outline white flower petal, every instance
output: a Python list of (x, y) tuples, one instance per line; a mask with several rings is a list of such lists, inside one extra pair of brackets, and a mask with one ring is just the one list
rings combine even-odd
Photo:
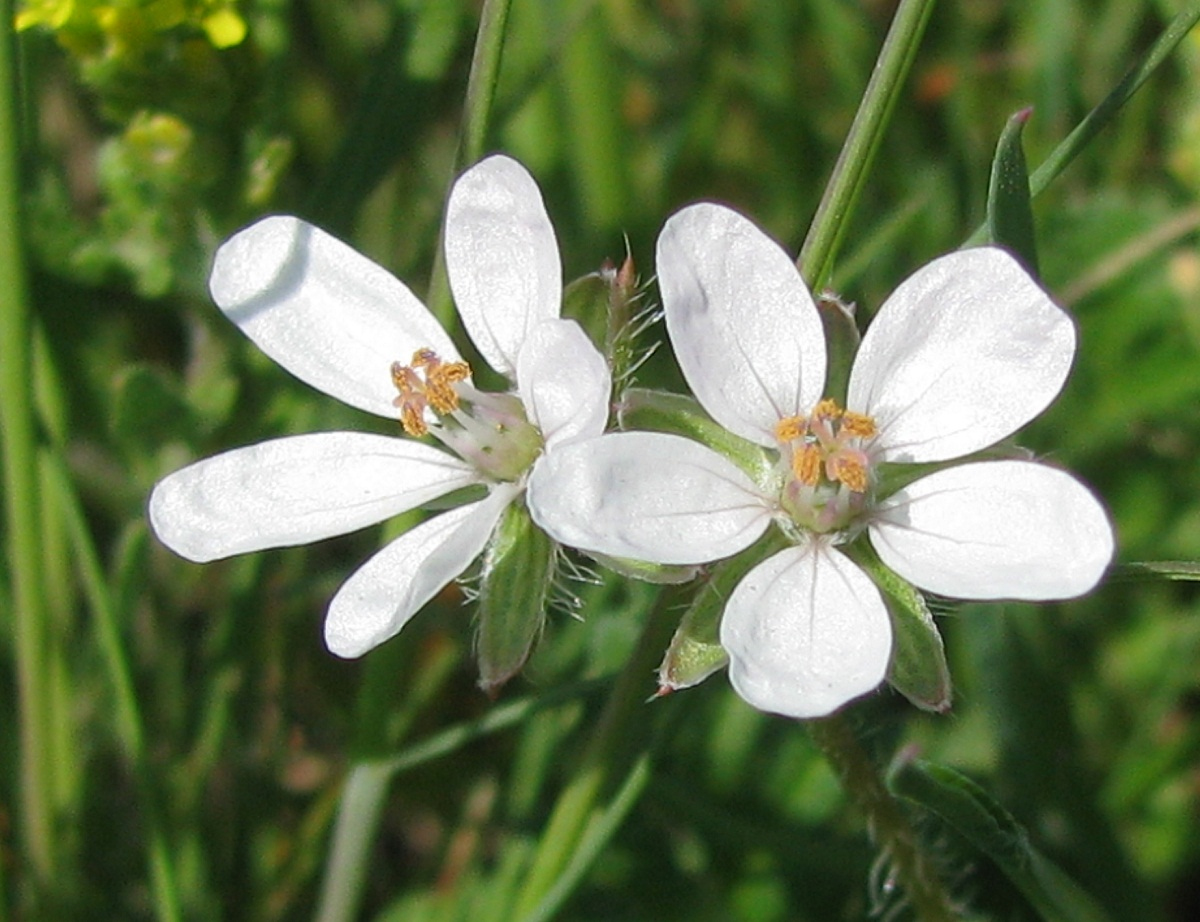
[(697, 398), (717, 421), (736, 434), (761, 445), (775, 447), (774, 426), (783, 417), (807, 414), (821, 396), (826, 372), (824, 333), (815, 304), (791, 259), (781, 247), (740, 214), (717, 204), (701, 203), (684, 208), (668, 219), (658, 239), (656, 267), (670, 340), (684, 375)]
[(641, 432), (607, 434), (595, 439), (563, 445), (537, 460), (530, 479), (527, 501), (533, 520), (560, 543), (608, 555), (666, 564), (695, 564), (723, 558), (742, 550), (762, 535), (770, 521), (770, 511), (748, 477), (724, 457), (698, 443), (675, 435)]
[(940, 471), (916, 481), (881, 503), (869, 531), (871, 540), (883, 562), (922, 589), (963, 599), (1000, 599), (1049, 600), (1075, 597), (1092, 589), (1102, 577), (1114, 551), (1114, 536), (1105, 512), (1093, 493), (1068, 473), (1045, 465), (1013, 460), (967, 464)]
[(331, 602), (325, 622), (325, 642), (332, 653), (347, 658), (358, 657), (397, 634), (420, 609), (449, 582), (458, 577), (483, 550), (503, 510), (518, 492), (509, 484), (495, 489), (486, 499), (441, 513), (399, 537), (373, 556), (343, 584)]
[(519, 351), (530, 329), (540, 321), (560, 316), (562, 290), (562, 271), (556, 238), (536, 182), (518, 162), (497, 154), (482, 161), (463, 174), (454, 185), (448, 201), (445, 234), (446, 263), (450, 284), (459, 312), (473, 342), (492, 367), (511, 378), (515, 373)]
[(542, 322), (532, 329), (520, 352), (517, 369), (518, 388), (531, 422), (541, 430), (548, 450), (561, 443), (601, 435), (608, 419), (612, 377), (605, 360), (579, 325), (573, 321), (556, 319)]
[(418, 506), (461, 487), (481, 481), (471, 466), (435, 448), (401, 439), (355, 432), (326, 432), (279, 439), (237, 449), (197, 462), (168, 476), (156, 485), (149, 500), (149, 516), (154, 531), (167, 546), (190, 561), (203, 562), (266, 548), (297, 545), (356, 530)]
[(731, 594), (720, 627), (720, 641), (730, 656), (729, 675), (733, 687), (746, 702), (761, 710), (797, 718), (821, 717), (877, 687), (885, 676), (892, 645), (891, 625), (883, 600), (870, 578), (850, 560), (831, 547), (814, 544), (783, 550), (750, 571)]
[(1058, 394), (1068, 374), (1075, 350), (1075, 330), (1071, 318), (1059, 308), (1011, 256), (997, 248), (987, 247), (956, 252), (929, 263), (900, 285), (883, 305), (864, 336), (849, 382), (848, 408), (874, 417), (880, 432), (874, 446), (878, 458), (893, 461), (936, 461), (959, 457), (994, 444), (1037, 416)]
[(264, 353), (304, 382), (350, 405), (384, 417), (397, 418), (390, 368), (395, 360), (407, 365), (418, 348), (431, 348), (447, 361), (458, 360), (459, 354), (440, 325), (403, 283), (379, 266), (329, 234), (294, 217), (278, 216), (265, 218), (235, 235), (218, 249), (210, 278), (210, 292), (218, 305)]

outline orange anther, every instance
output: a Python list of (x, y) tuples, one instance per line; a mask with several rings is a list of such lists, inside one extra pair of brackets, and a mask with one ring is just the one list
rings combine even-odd
[(776, 440), (783, 444), (799, 439), (805, 434), (806, 424), (803, 418), (798, 416), (781, 418), (775, 425), (774, 433)]
[(875, 436), (878, 430), (874, 421), (871, 417), (863, 414), (847, 411), (843, 416), (841, 424), (840, 433), (861, 438), (867, 438)]
[(821, 450), (815, 445), (805, 445), (795, 452), (792, 457), (792, 467), (794, 475), (798, 481), (808, 486), (815, 486), (819, 481), (821, 465)]

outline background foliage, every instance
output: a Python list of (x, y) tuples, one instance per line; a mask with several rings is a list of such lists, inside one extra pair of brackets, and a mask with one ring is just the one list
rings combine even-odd
[[(177, 559), (148, 535), (144, 499), (155, 480), (187, 461), (277, 434), (377, 424), (308, 391), (251, 348), (209, 302), (204, 286), (211, 252), (224, 237), (264, 212), (294, 212), (344, 237), (422, 292), (431, 274), (444, 195), (450, 182), (478, 8), (466, 0), (265, 0), (96, 4), (28, 2), (20, 25), (21, 181), (33, 317), (34, 391), (41, 432), (40, 563), (49, 590), (36, 683), (48, 736), (41, 776), (55, 810), (48, 866), (23, 833), (19, 695), (29, 696), (10, 570), (0, 581), (0, 917), (124, 919), (161, 915), (149, 882), (155, 836), (173, 866), (183, 918), (281, 920), (313, 916), (342, 784), (357, 758), (398, 755), (414, 764), (387, 777), (387, 806), (363, 864), (362, 919), (508, 919), (517, 882), (657, 591), (637, 583), (570, 583), (580, 617), (555, 613), (532, 665), (492, 703), (474, 688), (470, 608), (450, 589), (396, 639), (358, 663), (333, 659), (319, 640), (323, 607), (343, 577), (381, 541), (378, 531), (201, 567)], [(658, 227), (677, 206), (703, 197), (735, 204), (795, 252), (818, 203), (894, 9), (887, 0), (762, 3), (703, 0), (515, 0), (488, 146), (520, 158), (539, 179), (573, 278), (629, 253), (648, 277)], [(1039, 848), (1095, 896), (1113, 920), (1191, 920), (1199, 911), (1200, 607), (1194, 582), (1127, 578), (1073, 604), (939, 606), (957, 693), (949, 716), (925, 715), (885, 690), (866, 707), (867, 740), (885, 755), (906, 744), (973, 777), (1017, 818)], [(1200, 558), (1200, 46), (1194, 36), (1035, 206), (1043, 282), (1080, 324), (1081, 350), (1065, 394), (1021, 439), (1034, 451), (1080, 473), (1112, 509), (1123, 561)], [(797, 725), (749, 710), (720, 677), (642, 708), (652, 767), (640, 795), (560, 913), (575, 920), (832, 920), (905, 912), (830, 768)], [(1011, 113), (1032, 105), (1024, 148), (1035, 166), (1106, 93), (1181, 4), (1163, 0), (963, 0), (938, 6), (830, 284), (869, 315), (897, 282), (929, 258), (960, 246), (982, 219), (994, 145)], [(987, 919), (1036, 917), (993, 862), (930, 814), (918, 822), (964, 911)], [(439, 732), (532, 701), (506, 726), (418, 759)], [(667, 347), (639, 372), (640, 384), (679, 387)]]

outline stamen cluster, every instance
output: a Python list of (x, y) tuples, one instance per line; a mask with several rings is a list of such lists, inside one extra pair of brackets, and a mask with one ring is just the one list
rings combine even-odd
[(790, 475), (783, 499), (785, 507), (799, 525), (821, 532), (844, 529), (853, 516), (863, 508), (865, 496), (871, 485), (870, 459), (863, 447), (864, 440), (872, 438), (877, 434), (876, 424), (870, 416), (842, 409), (833, 399), (822, 399), (810, 415), (784, 417), (776, 423), (774, 433)]
[(431, 348), (417, 349), (407, 367), (395, 361), (391, 367), (391, 378), (399, 393), (392, 403), (400, 410), (400, 420), (404, 430), (409, 436), (418, 437), (428, 434), (429, 428), (425, 418), (425, 409), (431, 409), (439, 416), (449, 415), (458, 409), (460, 400), (454, 385), (470, 378), (470, 366), (465, 362), (443, 362)]
[[(544, 446), (541, 434), (529, 421), (521, 400), (513, 395), (480, 392), (470, 384), (471, 370), (465, 361), (445, 362), (432, 348), (422, 347), (414, 353), (410, 365), (391, 364), (391, 379), (399, 394), (392, 402), (400, 411), (400, 422), (406, 434), (415, 437), (431, 434), (481, 471), (497, 481), (514, 481), (523, 476)], [(437, 417), (432, 425), (426, 416), (428, 409)]]

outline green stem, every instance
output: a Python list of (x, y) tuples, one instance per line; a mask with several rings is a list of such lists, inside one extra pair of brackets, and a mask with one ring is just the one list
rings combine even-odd
[(534, 909), (522, 922), (549, 922), (574, 891), (605, 847), (620, 828), (625, 818), (644, 792), (652, 776), (651, 757), (644, 752), (634, 765), (610, 802), (595, 818), (581, 838), (578, 846), (553, 885)]
[[(1138, 63), (1126, 73), (1116, 86), (1076, 127), (1052, 152), (1030, 177), (1030, 196), (1035, 197), (1045, 190), (1048, 186), (1114, 117), (1124, 105), (1170, 56), (1178, 45), (1200, 20), (1200, 3), (1195, 3), (1176, 15)], [(968, 246), (979, 244), (986, 239), (987, 228), (981, 224), (963, 245)]]
[[(487, 135), (491, 122), (511, 0), (485, 0), (481, 14), (467, 87), (460, 137), (460, 143), (455, 166), (455, 179), (461, 169), (480, 160), (486, 148)], [(427, 304), (436, 317), (445, 318), (450, 316), (451, 297), (444, 258), (444, 248), (438, 243), (427, 295)]]
[(117, 616), (112, 604), (111, 594), (80, 503), (65, 467), (57, 456), (46, 453), (47, 480), (53, 493), (54, 506), (65, 520), (81, 582), (93, 614), (99, 644), (115, 699), (117, 731), (134, 773), (140, 796), (153, 895), (159, 922), (175, 922), (182, 918), (177, 881), (170, 843), (162, 817), (153, 771), (145, 745), (143, 725)]
[(25, 264), (22, 253), (16, 79), (14, 63), (13, 10), (12, 0), (0, 0), (0, 245), (0, 357), (0, 442), (3, 446), (9, 563), (12, 580), (12, 624), (15, 637), (20, 731), (21, 831), (26, 860), (37, 892), (48, 895), (61, 870), (59, 848), (54, 831), (54, 803), (48, 767), (55, 764), (52, 743), (52, 706), (48, 691), (48, 631), (51, 624), (41, 574), (42, 553), (39, 520), (41, 509), (38, 481), (32, 377), (30, 321)]
[(606, 812), (601, 800), (609, 793), (611, 785), (625, 776), (633, 759), (643, 746), (650, 717), (645, 703), (655, 689), (653, 673), (678, 619), (676, 591), (664, 591), (648, 617), (631, 655), (615, 684), (574, 776), (559, 796), (517, 898), (513, 919), (532, 918), (552, 892), (565, 899), (559, 885), (578, 853), (585, 850), (591, 831)]
[(368, 853), (379, 825), (387, 794), (391, 774), (384, 765), (374, 762), (355, 765), (345, 782), (315, 919), (319, 922), (341, 922), (355, 918), (359, 910), (362, 887), (368, 863)]
[(887, 789), (882, 774), (864, 749), (845, 717), (836, 715), (807, 723), (811, 736), (838, 773), (844, 787), (866, 816), (868, 827), (884, 861), (890, 864), (890, 878), (908, 897), (917, 918), (922, 922), (954, 922), (959, 918), (931, 862), (920, 847), (914, 831), (900, 805)]
[(813, 291), (820, 290), (827, 282), (840, 244), (909, 71), (934, 5), (934, 0), (901, 0), (881, 50), (864, 95), (800, 252), (797, 265)]

